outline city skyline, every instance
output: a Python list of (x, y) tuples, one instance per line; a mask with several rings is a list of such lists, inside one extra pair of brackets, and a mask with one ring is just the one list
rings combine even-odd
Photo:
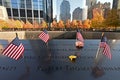
[(98, 3), (100, 1), (101, 3), (110, 2), (111, 3), (111, 7), (112, 9), (113, 0), (101, 0), (97, 0)]

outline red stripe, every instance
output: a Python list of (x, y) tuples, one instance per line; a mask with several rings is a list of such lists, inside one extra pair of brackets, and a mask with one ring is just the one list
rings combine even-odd
[(20, 47), (19, 52), (18, 50), (16, 57), (15, 55), (15, 59), (18, 59), (21, 55), (23, 53), (24, 49), (21, 43)]
[(12, 59), (16, 54), (20, 48), (20, 46), (17, 47), (17, 48), (11, 56)]
[(11, 52), (14, 47), (13, 43), (12, 45), (6, 53), (5, 55), (8, 56), (10, 52)]
[(17, 46), (15, 46), (13, 50), (9, 53), (8, 57), (10, 57), (12, 54), (17, 48)]
[(3, 55), (7, 56), (16, 60), (21, 56), (22, 53), (23, 55), (24, 50), (24, 46), (21, 44), (18, 46), (11, 44), (9, 45), (8, 46), (3, 52)]
[(103, 50), (103, 54), (109, 58), (110, 60), (112, 57), (109, 45), (105, 42), (101, 42), (100, 45), (101, 48), (105, 48)]
[(39, 36), (39, 38), (45, 42), (47, 42), (49, 39), (49, 35), (44, 32), (42, 32)]
[(21, 54), (21, 50), (22, 51), (25, 49), (21, 47), (24, 45), (20, 44), (17, 50), (17, 53), (14, 53), (14, 56), (11, 58), (16, 59), (16, 57), (20, 56), (18, 55)]
[(21, 45), (21, 46), (18, 52), (16, 57), (15, 58), (16, 60), (23, 54), (24, 48), (22, 44)]
[(11, 44), (5, 49), (4, 50), (2, 53), (4, 55), (5, 55), (7, 51), (11, 48), (12, 44)]
[(77, 39), (83, 42), (84, 40), (80, 32), (77, 32)]

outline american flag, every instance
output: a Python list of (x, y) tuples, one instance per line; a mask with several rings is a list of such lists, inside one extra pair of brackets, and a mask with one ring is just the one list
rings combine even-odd
[(107, 43), (107, 38), (104, 34), (101, 39), (100, 46), (100, 48), (103, 48), (103, 52), (102, 53), (110, 59), (112, 58), (112, 57), (109, 45)]
[(41, 32), (39, 36), (39, 38), (45, 42), (46, 44), (48, 42), (49, 38), (49, 36), (47, 30), (45, 30)]
[(14, 38), (16, 39), (13, 39), (11, 43), (3, 50), (2, 54), (11, 58), (17, 60), (23, 55), (24, 51), (24, 47), (22, 43), (20, 42), (18, 37)]
[(84, 40), (79, 30), (77, 30), (76, 39), (79, 41), (84, 42)]

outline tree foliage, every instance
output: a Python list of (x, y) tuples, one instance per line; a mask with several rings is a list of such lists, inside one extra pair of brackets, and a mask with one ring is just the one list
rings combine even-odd
[(8, 23), (5, 21), (4, 20), (0, 20), (0, 30), (3, 28), (8, 28)]
[(27, 20), (23, 27), (26, 28), (33, 28), (33, 25), (28, 21)]
[(42, 20), (41, 24), (41, 28), (47, 28), (48, 26), (47, 22), (44, 20)]
[(58, 28), (65, 28), (64, 22), (61, 20), (58, 22)]
[(114, 27), (115, 27), (115, 28), (119, 26), (120, 24), (119, 25), (120, 21), (119, 16), (117, 12), (117, 10), (113, 9), (109, 11), (107, 15), (108, 15), (106, 18), (105, 22), (106, 26), (111, 27), (109, 26)]
[(83, 24), (81, 20), (79, 20), (78, 23), (78, 27), (76, 28), (83, 28)]
[(52, 29), (53, 28), (57, 28), (57, 21), (55, 20), (54, 19), (52, 23), (51, 24)]
[(68, 19), (65, 24), (66, 28), (70, 28), (71, 27), (71, 23), (70, 19)]
[(72, 28), (77, 28), (78, 25), (77, 20), (72, 20), (71, 24)]
[(88, 29), (90, 28), (91, 22), (88, 18), (87, 20), (84, 20), (83, 23), (83, 28)]
[(40, 27), (37, 21), (35, 20), (34, 19), (33, 26), (35, 28), (39, 28)]
[(93, 19), (91, 19), (91, 27), (94, 28), (99, 28), (99, 29), (104, 27), (103, 21), (104, 23), (103, 11), (102, 13), (101, 9), (96, 8), (98, 9), (93, 9)]

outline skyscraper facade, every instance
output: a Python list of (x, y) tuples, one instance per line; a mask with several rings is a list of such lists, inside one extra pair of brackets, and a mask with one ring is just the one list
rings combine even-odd
[(113, 0), (113, 9), (120, 9), (120, 0)]
[(97, 3), (95, 2), (98, 0), (86, 0), (86, 6), (87, 4), (88, 8), (92, 8), (90, 7), (92, 6)]
[(84, 17), (84, 21), (87, 17), (86, 18), (87, 14), (86, 13), (84, 14), (83, 12), (87, 12), (86, 8), (87, 10), (86, 4), (86, 0), (53, 0), (53, 18), (57, 19), (57, 21), (62, 20), (65, 22), (65, 21), (69, 19), (70, 21), (71, 19), (71, 21), (75, 19), (76, 20), (83, 20)]
[[(23, 21), (27, 21), (27, 20), (31, 22), (33, 22), (35, 20), (39, 22), (43, 19), (47, 20), (48, 22), (48, 17), (47, 19), (48, 15), (51, 19), (51, 14), (48, 14), (48, 11), (51, 11), (52, 14), (52, 5), (51, 7), (52, 0), (0, 0), (0, 5), (6, 7), (8, 15), (9, 18), (23, 20)], [(49, 10), (48, 8), (49, 6)]]

